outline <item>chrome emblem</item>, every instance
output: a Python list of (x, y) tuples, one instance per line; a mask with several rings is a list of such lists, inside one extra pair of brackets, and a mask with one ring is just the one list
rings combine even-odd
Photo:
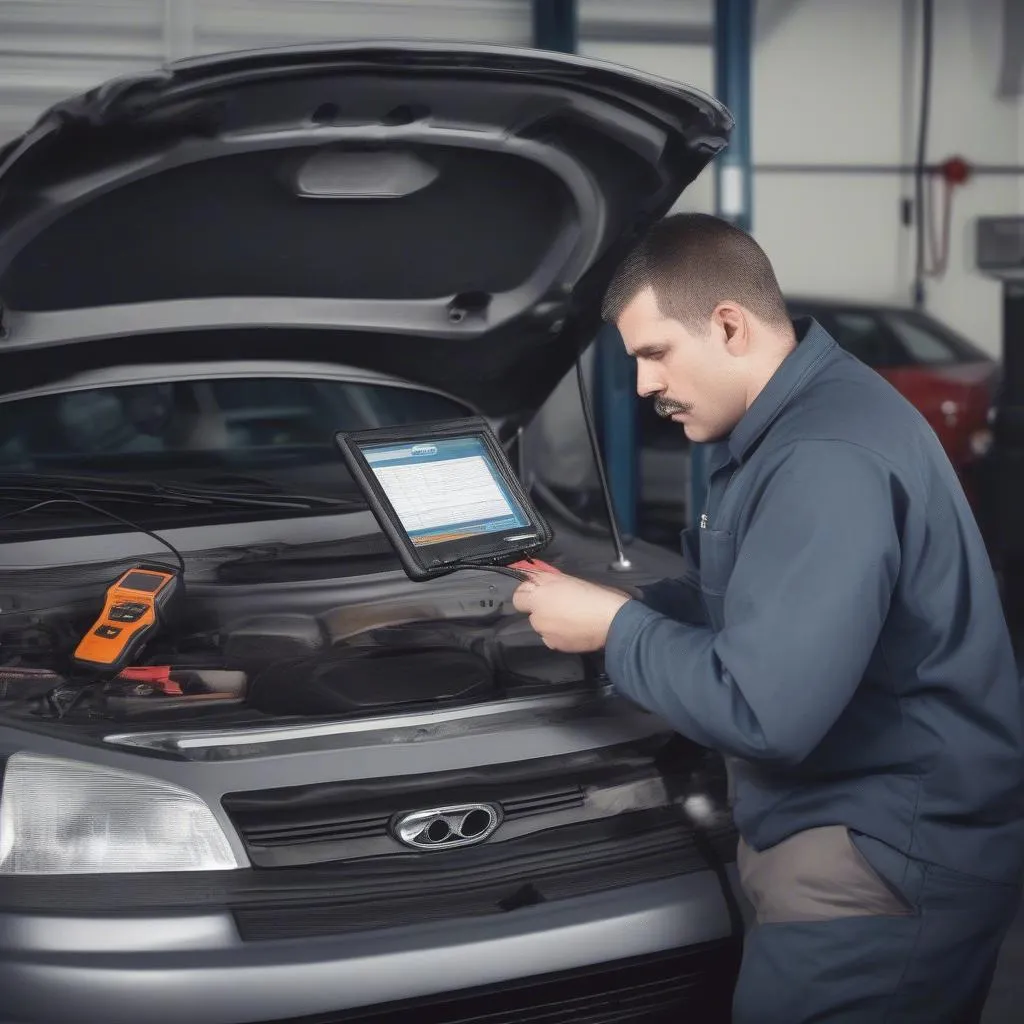
[(392, 822), (392, 834), (399, 842), (420, 850), (451, 849), (481, 843), (492, 835), (502, 822), (502, 813), (499, 805), (483, 803), (473, 803), (409, 812), (398, 815)]

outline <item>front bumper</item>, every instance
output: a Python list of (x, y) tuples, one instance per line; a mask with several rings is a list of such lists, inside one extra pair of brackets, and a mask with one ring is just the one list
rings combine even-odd
[(243, 943), (228, 913), (148, 917), (63, 917), (59, 915), (0, 914), (0, 1021), (4, 1024), (138, 1024), (237, 1024), (334, 1015), (396, 1001), (427, 1000), (443, 993), (503, 983), (722, 940), (730, 935), (730, 918), (715, 874), (702, 870), (664, 880), (522, 908), (494, 917), (454, 920), (326, 938)]

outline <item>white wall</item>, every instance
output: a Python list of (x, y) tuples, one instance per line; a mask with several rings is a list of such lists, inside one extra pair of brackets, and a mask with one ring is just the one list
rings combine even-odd
[[(997, 0), (972, 0), (971, 4), (941, 0), (936, 5), (936, 25), (944, 28), (936, 34), (935, 64), (945, 70), (937, 76), (934, 96), (930, 156), (939, 160), (956, 152), (977, 163), (1024, 164), (1020, 154), (1024, 145), (1024, 99), (996, 99), (1001, 49), (1001, 2)], [(998, 351), (1001, 340), (1001, 286), (974, 271), (974, 220), (979, 215), (1024, 213), (1024, 177), (989, 176), (978, 178), (960, 190), (955, 200), (950, 269), (946, 279), (932, 288), (929, 308), (967, 333), (973, 328), (973, 336), (990, 350)]]
[[(914, 0), (779, 0), (759, 3), (752, 85), (752, 139), (755, 164), (908, 164), (916, 153), (920, 44), (920, 5)], [(754, 182), (754, 232), (775, 263), (783, 287), (787, 292), (908, 302), (913, 275), (913, 230), (900, 224), (900, 199), (913, 196), (913, 180), (895, 175), (757, 173)], [(1024, 164), (1024, 102), (997, 98), (1003, 0), (936, 0), (932, 112), (928, 159), (936, 161), (958, 154), (977, 164)], [(1024, 177), (988, 176), (974, 179), (956, 193), (949, 266), (944, 278), (928, 283), (928, 309), (995, 354), (1000, 346), (1000, 287), (973, 270), (973, 221), (980, 214), (1024, 213)], [(664, 75), (713, 91), (713, 60), (707, 47), (586, 42), (582, 51)], [(713, 174), (709, 169), (679, 205), (711, 211), (714, 204)]]

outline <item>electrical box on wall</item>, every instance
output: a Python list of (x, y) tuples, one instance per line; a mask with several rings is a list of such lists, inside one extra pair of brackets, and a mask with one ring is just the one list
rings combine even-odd
[(1024, 216), (991, 216), (978, 218), (976, 225), (976, 264), (979, 270), (995, 276), (1024, 274)]

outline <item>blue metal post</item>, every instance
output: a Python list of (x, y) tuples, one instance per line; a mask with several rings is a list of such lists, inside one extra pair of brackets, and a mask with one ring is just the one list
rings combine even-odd
[(752, 227), (752, 207), (751, 80), (754, 0), (716, 0), (715, 43), (716, 92), (719, 99), (730, 109), (736, 122), (729, 145), (716, 161), (717, 214), (748, 232)]
[(637, 530), (637, 510), (640, 476), (637, 437), (636, 367), (626, 352), (621, 336), (614, 326), (606, 325), (595, 340), (594, 388), (598, 398), (596, 417), (599, 425), (604, 458), (613, 505), (622, 534), (635, 537)]
[[(752, 229), (753, 195), (752, 190), (751, 103), (750, 94), (754, 8), (754, 0), (715, 0), (715, 65), (717, 98), (731, 110), (736, 122), (728, 147), (716, 160), (716, 213), (748, 232)], [(703, 445), (691, 445), (691, 520), (695, 519), (703, 505), (707, 482), (705, 454)]]
[[(634, 535), (636, 531), (638, 482), (635, 379), (633, 363), (625, 353), (620, 335), (613, 327), (605, 327), (595, 341), (594, 387), (596, 411), (609, 485), (622, 534)], [(576, 52), (578, 29), (576, 0), (533, 0), (533, 30), (535, 47), (563, 52)]]
[[(632, 535), (636, 532), (636, 512), (638, 487), (635, 383), (632, 362), (625, 353), (620, 336), (614, 328), (604, 328), (595, 341), (594, 381), (595, 415), (599, 428), (608, 480), (617, 517), (623, 534)], [(576, 0), (533, 0), (533, 30), (535, 47), (574, 53), (577, 47), (578, 27)]]
[(577, 48), (578, 25), (576, 0), (533, 0), (532, 8), (533, 18), (533, 39), (534, 47), (567, 53), (574, 53)]

